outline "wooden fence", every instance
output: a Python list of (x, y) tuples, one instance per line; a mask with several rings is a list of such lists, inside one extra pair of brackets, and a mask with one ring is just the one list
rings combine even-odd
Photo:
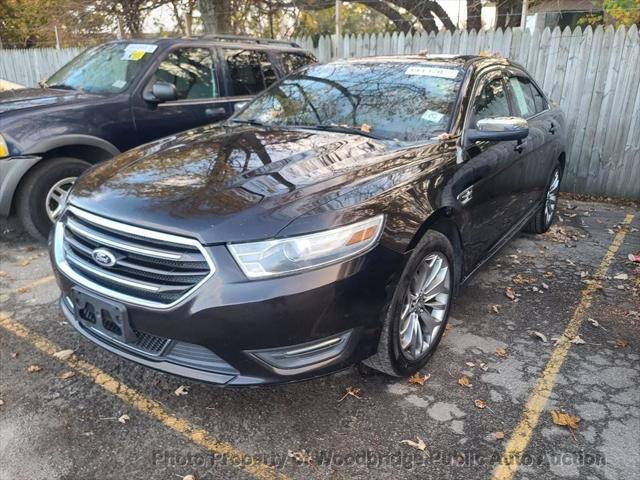
[[(608, 27), (544, 30), (533, 31), (516, 29), (474, 32), (461, 31), (411, 35), (399, 34), (348, 35), (341, 38), (343, 57), (352, 57), (417, 53), (425, 49), (430, 53), (461, 54), (476, 54), (484, 51), (501, 54), (523, 65), (539, 83), (552, 101), (559, 103), (567, 115), (569, 152), (563, 189), (582, 193), (640, 198), (640, 39), (636, 25), (628, 29)], [(31, 85), (73, 56), (77, 51), (42, 50), (38, 51), (0, 51), (0, 78), (24, 84)], [(317, 39), (297, 38), (298, 43), (314, 52), (321, 61), (330, 61), (335, 55), (334, 37), (327, 36)]]

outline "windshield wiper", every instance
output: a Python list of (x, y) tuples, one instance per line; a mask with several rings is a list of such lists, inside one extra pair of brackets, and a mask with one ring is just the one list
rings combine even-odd
[(265, 126), (265, 124), (253, 119), (244, 120), (238, 119), (232, 119), (231, 122), (245, 124), (257, 126)]
[(47, 85), (48, 88), (56, 89), (69, 90), (78, 90), (78, 89), (69, 85), (65, 84), (55, 84), (53, 85)]
[(318, 125), (288, 125), (289, 127), (311, 129), (326, 131), (330, 131), (334, 132), (343, 133), (356, 134), (375, 139), (380, 140), (384, 139), (371, 133), (365, 131), (358, 127), (352, 126), (343, 125), (325, 124), (320, 124)]

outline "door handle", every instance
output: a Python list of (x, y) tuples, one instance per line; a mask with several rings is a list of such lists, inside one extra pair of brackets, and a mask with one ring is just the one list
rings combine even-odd
[(205, 115), (208, 117), (214, 117), (226, 114), (226, 110), (222, 107), (216, 107), (214, 108), (206, 108), (205, 111)]
[(519, 142), (514, 148), (514, 152), (515, 151), (519, 153), (521, 153), (524, 151), (525, 143), (520, 141)]
[(555, 134), (556, 131), (555, 126), (552, 122), (551, 125), (548, 131), (550, 132), (548, 133)]

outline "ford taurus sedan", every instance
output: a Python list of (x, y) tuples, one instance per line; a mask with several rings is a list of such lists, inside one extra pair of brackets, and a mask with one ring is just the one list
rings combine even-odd
[(307, 67), (273, 85), (229, 120), (152, 142), (91, 168), (74, 185), (50, 239), (53, 264), (62, 291), (61, 308), (71, 324), (85, 337), (124, 358), (166, 372), (217, 384), (240, 385), (288, 382), (326, 374), (360, 362), (393, 376), (407, 376), (422, 369), (443, 336), (454, 294), (488, 259), (521, 230), (544, 233), (553, 223), (565, 160), (565, 120), (523, 68), (502, 58), (467, 56), (404, 56), (347, 60)]

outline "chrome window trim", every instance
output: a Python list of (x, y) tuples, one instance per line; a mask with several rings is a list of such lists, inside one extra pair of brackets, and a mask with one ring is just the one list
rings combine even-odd
[(53, 247), (55, 263), (60, 272), (76, 283), (100, 295), (128, 304), (156, 310), (168, 310), (183, 302), (189, 297), (214, 275), (216, 270), (212, 258), (200, 242), (195, 239), (188, 238), (133, 226), (98, 216), (70, 205), (67, 209), (77, 216), (87, 221), (103, 227), (146, 238), (182, 245), (192, 246), (198, 249), (207, 263), (210, 270), (206, 276), (179, 298), (168, 304), (148, 300), (118, 292), (96, 283), (74, 270), (67, 261), (64, 250), (64, 237), (65, 225), (62, 220), (55, 223), (54, 230)]

